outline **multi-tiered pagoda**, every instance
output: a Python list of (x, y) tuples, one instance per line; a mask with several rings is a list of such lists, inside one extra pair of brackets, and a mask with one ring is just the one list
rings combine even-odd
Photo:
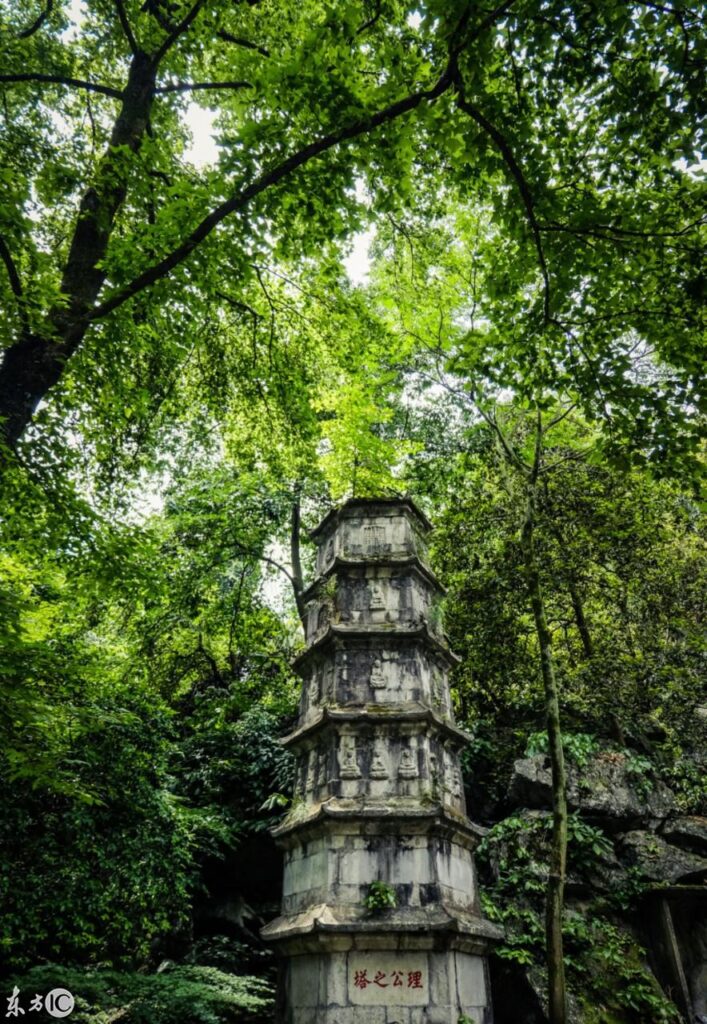
[(431, 524), (409, 500), (353, 500), (328, 515), (313, 534), (318, 550), (316, 579), (307, 592), (307, 647), (296, 663), (304, 682), (298, 728), (284, 741), (297, 757), (297, 771), (292, 809), (275, 833), (285, 852), (283, 914), (264, 929), (263, 936), (276, 943), (284, 956), (279, 1019), (285, 1024), (458, 1024), (459, 1020), (487, 1024), (492, 1019), (485, 954), (497, 931), (481, 917), (472, 854), (480, 833), (467, 817), (458, 753), (469, 737), (454, 724), (447, 678), (454, 657), (446, 643), (439, 616), (441, 588), (427, 565), (425, 543)]

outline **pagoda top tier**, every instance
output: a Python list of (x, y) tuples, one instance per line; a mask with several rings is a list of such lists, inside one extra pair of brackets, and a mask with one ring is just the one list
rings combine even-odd
[(310, 534), (317, 546), (317, 575), (327, 574), (336, 561), (368, 563), (403, 560), (415, 558), (426, 564), (427, 556), (427, 535), (432, 528), (430, 522), (409, 498), (377, 498), (373, 499), (351, 499), (337, 509), (332, 510)]

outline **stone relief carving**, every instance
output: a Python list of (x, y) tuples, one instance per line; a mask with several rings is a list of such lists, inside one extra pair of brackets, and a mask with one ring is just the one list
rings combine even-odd
[(341, 757), (340, 777), (346, 779), (361, 778), (361, 773), (357, 760), (356, 749), (356, 739), (353, 737), (348, 737), (343, 740), (343, 744)]
[(439, 761), (437, 755), (434, 753), (430, 753), (429, 762), (429, 766), (431, 785), (434, 792), (438, 792), (440, 785), (440, 776)]
[(445, 750), (444, 755), (444, 791), (449, 795), (452, 800), (458, 801), (462, 799), (463, 793), (463, 786), (461, 772), (454, 754)]
[(325, 751), (321, 751), (319, 757), (317, 764), (317, 785), (327, 785), (329, 781), (329, 760)]
[(325, 629), (330, 620), (330, 608), (328, 603), (323, 603), (320, 607), (317, 616), (317, 623), (316, 627), (317, 631)]
[(318, 703), (320, 694), (320, 685), (319, 681), (320, 669), (314, 668), (312, 674), (308, 688), (308, 698), (310, 706)]
[(398, 770), (398, 776), (402, 778), (414, 778), (418, 776), (419, 772), (414, 751), (411, 748), (407, 747), (402, 750)]
[(322, 687), (324, 699), (330, 704), (334, 699), (335, 693), (335, 669), (333, 665), (329, 664), (323, 674)]
[(304, 757), (298, 757), (296, 778), (294, 792), (295, 797), (304, 798), (306, 790), (307, 773), (306, 760)]
[(443, 704), (443, 682), (441, 673), (438, 667), (435, 664), (432, 669), (432, 696), (433, 706), (438, 709), (441, 709)]
[(369, 584), (369, 592), (370, 594), (369, 607), (372, 611), (377, 610), (385, 610), (386, 607), (385, 594), (382, 584), (377, 580), (372, 580)]
[(370, 675), (370, 686), (374, 689), (382, 689), (386, 687), (387, 683), (383, 670), (383, 666), (380, 658), (376, 658), (373, 664)]
[(312, 749), (309, 754), (307, 763), (305, 793), (311, 793), (314, 789), (316, 780), (317, 762), (317, 754), (316, 750)]
[(383, 745), (382, 741), (375, 741), (374, 744), (370, 772), (371, 779), (386, 779), (390, 776), (383, 751)]
[(454, 799), (461, 800), (463, 793), (463, 786), (461, 772), (459, 766), (454, 766), (452, 770), (452, 781), (451, 794)]

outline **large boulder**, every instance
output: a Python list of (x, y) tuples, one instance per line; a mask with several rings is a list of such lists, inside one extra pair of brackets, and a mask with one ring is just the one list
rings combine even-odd
[(696, 816), (682, 816), (671, 819), (662, 826), (660, 831), (667, 841), (672, 844), (695, 853), (707, 856), (707, 817)]
[(617, 844), (622, 860), (630, 866), (637, 866), (644, 877), (653, 881), (671, 884), (690, 882), (699, 884), (707, 880), (707, 858), (680, 848), (669, 843), (660, 835), (651, 831), (635, 830), (617, 837)]
[[(568, 790), (568, 805), (571, 810), (580, 810), (586, 818), (613, 832), (626, 831), (644, 826), (655, 828), (674, 810), (675, 802), (672, 792), (657, 778), (635, 771), (630, 755), (621, 752), (600, 751), (581, 768), (567, 762)], [(540, 809), (550, 809), (552, 805), (552, 787), (550, 761), (546, 754), (538, 754), (515, 762), (509, 790), (509, 798), (513, 806)]]

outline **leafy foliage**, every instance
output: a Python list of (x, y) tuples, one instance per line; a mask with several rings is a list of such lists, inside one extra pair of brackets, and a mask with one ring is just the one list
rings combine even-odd
[[(80, 970), (48, 964), (11, 979), (23, 993), (45, 993), (56, 987), (67, 988), (74, 996), (76, 1004), (71, 1017), (82, 1024), (107, 1024), (118, 1016), (130, 1024), (169, 1024), (176, 1019), (188, 1024), (229, 1024), (236, 1021), (251, 1024), (266, 1020), (272, 1006), (272, 994), (268, 984), (257, 978), (226, 973), (211, 967), (166, 965), (160, 972), (152, 975), (130, 974), (104, 969)], [(42, 1012), (37, 1019), (49, 1022), (54, 1018)]]

